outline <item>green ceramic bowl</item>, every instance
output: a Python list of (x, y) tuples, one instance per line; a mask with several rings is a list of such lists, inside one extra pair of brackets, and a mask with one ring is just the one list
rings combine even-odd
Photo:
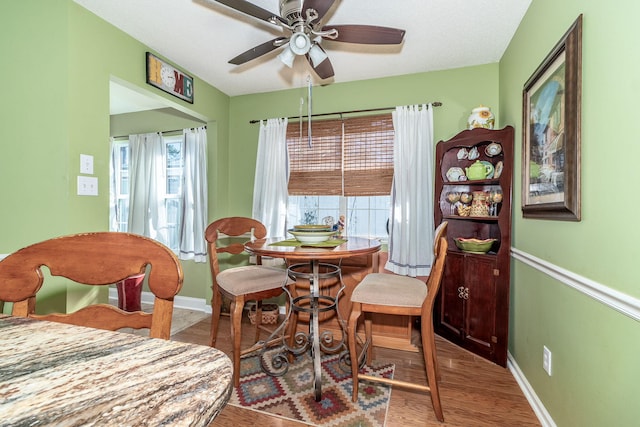
[(332, 227), (330, 226), (319, 224), (306, 224), (302, 225), (295, 225), (293, 228), (294, 231), (301, 232), (325, 232), (332, 231)]
[(493, 243), (497, 241), (497, 239), (487, 239), (465, 238), (458, 237), (454, 239), (457, 246), (459, 248), (463, 251), (473, 253), (486, 253), (490, 250), (493, 245)]

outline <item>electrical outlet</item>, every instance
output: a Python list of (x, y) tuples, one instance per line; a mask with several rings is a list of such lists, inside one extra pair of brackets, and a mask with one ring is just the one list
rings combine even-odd
[(552, 354), (550, 350), (545, 346), (543, 346), (543, 368), (547, 373), (550, 377), (552, 374)]
[(77, 176), (77, 194), (85, 196), (98, 196), (98, 177)]

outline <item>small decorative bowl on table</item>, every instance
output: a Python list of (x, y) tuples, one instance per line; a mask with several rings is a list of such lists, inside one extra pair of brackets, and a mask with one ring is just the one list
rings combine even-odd
[(478, 254), (484, 254), (490, 251), (493, 245), (493, 243), (497, 241), (497, 239), (488, 239), (466, 238), (458, 237), (454, 239), (457, 247), (463, 251), (466, 252)]
[(330, 226), (322, 225), (296, 225), (294, 228), (288, 231), (291, 234), (301, 243), (320, 243), (328, 240), (337, 233)]

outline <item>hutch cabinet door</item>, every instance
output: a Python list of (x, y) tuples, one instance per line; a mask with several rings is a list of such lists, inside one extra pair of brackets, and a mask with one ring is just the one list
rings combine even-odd
[(492, 352), (493, 344), (496, 339), (495, 333), (496, 313), (496, 281), (493, 273), (496, 267), (496, 262), (494, 258), (465, 255), (465, 294), (469, 296), (465, 300), (465, 339), (472, 341), (474, 346), (483, 353), (488, 354)]
[(440, 317), (436, 323), (440, 323), (441, 327), (446, 329), (452, 334), (464, 337), (464, 302), (465, 300), (464, 255), (458, 253), (448, 252), (445, 266), (445, 273), (443, 277), (441, 285), (439, 306), (441, 310), (436, 310), (436, 313), (440, 313)]

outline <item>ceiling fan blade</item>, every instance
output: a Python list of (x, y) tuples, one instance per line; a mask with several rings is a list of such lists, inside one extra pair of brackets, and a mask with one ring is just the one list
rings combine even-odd
[(333, 29), (337, 30), (338, 34), (337, 38), (326, 37), (326, 39), (335, 41), (362, 44), (398, 44), (402, 43), (406, 31), (400, 29), (385, 27), (365, 25), (327, 25), (322, 28), (322, 31), (329, 31)]
[(258, 57), (268, 53), (284, 45), (284, 42), (288, 39), (285, 37), (279, 37), (254, 47), (246, 51), (227, 62), (236, 65), (240, 65)]
[[(328, 57), (323, 61), (315, 67), (313, 67), (313, 63), (309, 54), (305, 54), (310, 66), (314, 69), (314, 70), (319, 77), (324, 80), (330, 78), (334, 76), (334, 71), (331, 63)], [(319, 47), (324, 51), (319, 45)]]
[(304, 0), (302, 8), (303, 17), (306, 17), (305, 11), (308, 9), (314, 9), (318, 14), (318, 18), (312, 22), (316, 23), (322, 20), (322, 19), (331, 7), (336, 0)]
[(268, 22), (273, 24), (277, 23), (274, 21), (279, 21), (286, 24), (286, 22), (283, 18), (276, 14), (253, 4), (247, 1), (243, 0), (213, 0), (215, 1), (245, 14), (249, 15)]

